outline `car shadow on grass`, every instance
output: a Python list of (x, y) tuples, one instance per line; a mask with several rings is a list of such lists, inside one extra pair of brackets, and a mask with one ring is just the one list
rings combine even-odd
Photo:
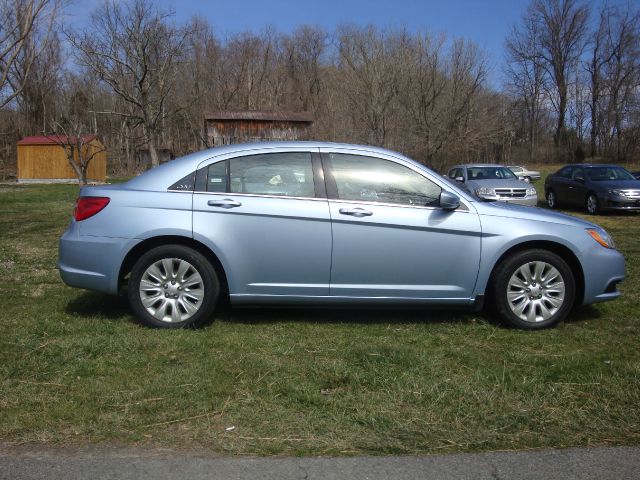
[[(397, 323), (402, 324), (446, 324), (481, 323), (501, 326), (500, 322), (489, 312), (475, 312), (466, 310), (425, 308), (421, 309), (405, 309), (388, 307), (382, 308), (319, 308), (274, 307), (232, 308), (226, 303), (216, 312), (213, 321), (218, 322), (245, 324), (266, 324), (280, 322), (288, 322), (344, 324), (348, 323), (379, 324)], [(136, 323), (126, 298), (122, 296), (111, 296), (93, 292), (83, 292), (68, 303), (65, 312), (70, 315)], [(564, 323), (576, 323), (601, 318), (601, 312), (592, 305), (577, 308)]]
[(95, 317), (113, 320), (123, 320), (134, 321), (133, 317), (126, 298), (119, 296), (112, 296), (94, 292), (86, 291), (72, 299), (66, 306), (65, 311), (69, 315), (85, 317)]
[[(279, 322), (338, 323), (429, 323), (458, 323), (481, 322), (494, 323), (485, 314), (451, 309), (444, 309), (344, 308), (312, 308), (276, 307), (232, 308), (225, 301), (215, 314), (213, 321), (246, 324), (265, 324)], [(125, 296), (113, 296), (87, 291), (77, 296), (68, 303), (65, 310), (69, 315), (118, 321), (136, 322)]]
[(430, 309), (356, 308), (294, 308), (270, 307), (268, 308), (227, 308), (216, 314), (216, 321), (247, 324), (263, 324), (277, 322), (293, 322), (344, 324), (348, 323), (377, 324), (399, 323), (404, 324), (431, 323), (435, 324), (444, 323), (470, 323), (475, 321), (490, 323), (489, 319), (481, 313), (457, 310)]

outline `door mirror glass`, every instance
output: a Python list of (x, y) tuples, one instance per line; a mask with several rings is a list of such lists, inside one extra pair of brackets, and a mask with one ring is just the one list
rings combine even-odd
[(460, 205), (460, 198), (453, 193), (445, 190), (443, 190), (440, 195), (440, 207), (445, 210), (453, 210), (457, 209)]

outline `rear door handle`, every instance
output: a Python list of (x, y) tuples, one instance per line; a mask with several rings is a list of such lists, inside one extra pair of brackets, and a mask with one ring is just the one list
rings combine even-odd
[(242, 203), (238, 201), (230, 199), (225, 199), (209, 200), (207, 203), (209, 206), (227, 208), (226, 209), (238, 207), (242, 205)]
[(372, 212), (364, 209), (362, 208), (356, 207), (358, 208), (341, 208), (339, 209), (339, 213), (345, 215), (349, 215), (357, 217), (361, 217), (370, 216), (372, 215)]

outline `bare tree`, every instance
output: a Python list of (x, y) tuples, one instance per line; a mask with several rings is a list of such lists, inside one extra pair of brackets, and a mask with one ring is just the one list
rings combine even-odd
[[(33, 64), (42, 48), (46, 48), (48, 38), (55, 23), (60, 5), (60, 0), (0, 0), (0, 109), (12, 102), (23, 90)], [(33, 36), (38, 31), (42, 34), (37, 45), (33, 40)], [(20, 64), (20, 76), (15, 76), (16, 64)]]
[(506, 73), (508, 80), (507, 87), (519, 102), (524, 106), (525, 128), (527, 132), (527, 138), (529, 162), (533, 162), (535, 154), (542, 111), (544, 107), (544, 68), (538, 54), (540, 47), (540, 34), (537, 23), (530, 16), (525, 15), (518, 26), (513, 27), (505, 43), (506, 53)]
[(157, 142), (162, 132), (163, 122), (175, 112), (167, 110), (167, 99), (174, 89), (177, 64), (183, 53), (188, 35), (186, 30), (174, 27), (168, 23), (169, 13), (162, 13), (156, 10), (150, 0), (131, 0), (124, 3), (108, 0), (91, 16), (91, 30), (83, 34), (70, 33), (67, 37), (74, 48), (78, 63), (91, 69), (104, 81), (123, 102), (125, 109), (101, 112), (129, 118), (135, 126), (141, 126), (153, 166), (158, 165)]
[(49, 121), (51, 132), (43, 132), (50, 139), (64, 149), (69, 164), (75, 172), (80, 185), (86, 185), (88, 168), (92, 160), (100, 153), (105, 152), (105, 147), (99, 147), (93, 142), (97, 137), (91, 114), (93, 106), (88, 93), (90, 86), (79, 76), (69, 74), (66, 79), (65, 88), (60, 97), (59, 106), (60, 114)]
[(554, 137), (556, 146), (560, 146), (563, 142), (566, 125), (566, 116), (569, 97), (570, 69), (578, 60), (584, 50), (588, 24), (589, 12), (589, 6), (579, 4), (577, 0), (534, 0), (527, 13), (533, 23), (537, 23), (536, 28), (540, 35), (540, 47), (537, 52), (550, 80), (552, 94), (550, 98), (553, 102), (557, 113), (557, 120)]

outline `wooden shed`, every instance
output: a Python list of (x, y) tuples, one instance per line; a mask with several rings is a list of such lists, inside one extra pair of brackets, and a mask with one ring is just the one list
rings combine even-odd
[(205, 129), (209, 146), (217, 146), (226, 144), (270, 140), (296, 140), (306, 138), (308, 130), (313, 122), (312, 114), (305, 112), (279, 111), (218, 111), (205, 114)]
[[(17, 180), (22, 183), (51, 182), (74, 182), (78, 180), (76, 173), (68, 162), (65, 150), (59, 143), (75, 143), (74, 138), (42, 136), (28, 136), (17, 142)], [(106, 168), (107, 152), (96, 135), (82, 136), (82, 141), (91, 152), (97, 152), (89, 164), (86, 179), (90, 182), (104, 182), (106, 178)]]

